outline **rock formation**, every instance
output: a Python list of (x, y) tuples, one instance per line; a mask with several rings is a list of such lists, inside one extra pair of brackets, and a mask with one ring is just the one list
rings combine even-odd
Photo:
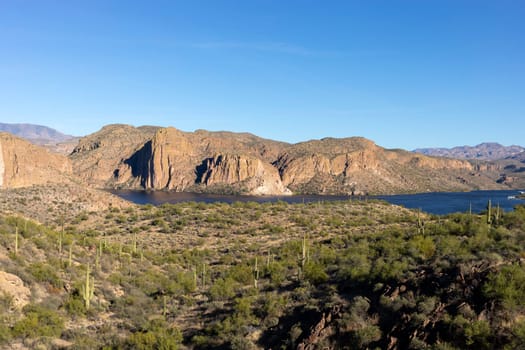
[(21, 309), (30, 302), (31, 292), (29, 288), (25, 286), (22, 280), (16, 275), (2, 271), (0, 271), (0, 295), (7, 296), (11, 297), (11, 305), (9, 305), (10, 308), (19, 310)]
[(127, 125), (109, 125), (104, 127), (98, 132), (82, 138), (70, 156), (74, 166), (74, 173), (83, 181), (89, 184), (99, 187), (106, 187), (108, 180), (114, 176), (114, 173), (120, 163), (131, 156), (135, 151), (151, 138), (157, 128), (153, 127), (145, 127), (137, 128)]
[(245, 187), (252, 194), (258, 195), (285, 194), (291, 194), (291, 191), (284, 186), (282, 182), (277, 169), (270, 164), (263, 161), (257, 158), (237, 155), (224, 155), (220, 154), (203, 162), (203, 173), (196, 181), (210, 187), (217, 184), (237, 184), (241, 193)]
[(72, 171), (71, 161), (65, 156), (48, 152), (47, 150), (7, 133), (0, 133), (0, 188), (13, 188), (29, 186), (39, 184), (68, 182)]
[(104, 128), (99, 132), (82, 139), (72, 155), (75, 173), (87, 181), (102, 187), (125, 188), (164, 189), (178, 191), (207, 191), (274, 195), (296, 193), (346, 194), (379, 194), (436, 191), (455, 191), (506, 188), (496, 182), (500, 175), (498, 167), (485, 162), (460, 160), (430, 157), (401, 150), (387, 150), (362, 137), (340, 139), (328, 138), (299, 143), (294, 145), (263, 139), (247, 133), (213, 132), (204, 131), (186, 132), (172, 128), (135, 128), (124, 125), (112, 125)]
[(477, 189), (502, 189), (521, 184), (518, 177), (521, 169), (517, 160), (503, 166), (499, 163), (474, 160), (463, 160), (431, 157), (406, 151), (385, 149), (362, 137), (340, 139), (328, 138), (293, 144), (268, 140), (246, 133), (196, 131), (186, 132), (173, 128), (143, 127), (136, 128), (128, 125), (107, 125), (98, 132), (82, 138), (69, 157), (58, 156), (32, 145), (14, 144), (14, 137), (4, 133), (0, 145), (0, 186), (18, 187), (49, 182), (62, 182), (72, 173), (79, 182), (101, 188), (123, 188), (161, 190), (222, 192), (264, 195), (282, 195), (291, 193), (334, 194), (384, 194), (435, 191), (461, 191)]
[(253, 135), (222, 132), (213, 133), (200, 130), (194, 133), (188, 133), (172, 128), (158, 129), (155, 135), (131, 156), (120, 163), (115, 172), (116, 176), (108, 183), (118, 187), (126, 186), (135, 187), (139, 186), (146, 189), (165, 189), (177, 191), (182, 191), (190, 189), (200, 191), (227, 186), (230, 191), (254, 194), (286, 194), (290, 193), (282, 184), (277, 170), (270, 163), (272, 157), (276, 156), (280, 143), (273, 141), (264, 140)]

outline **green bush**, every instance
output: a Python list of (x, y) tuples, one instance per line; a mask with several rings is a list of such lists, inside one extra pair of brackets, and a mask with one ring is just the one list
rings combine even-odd
[(150, 350), (156, 350), (160, 349), (165, 350), (174, 350), (178, 349), (182, 341), (182, 335), (180, 331), (163, 323), (158, 323), (151, 325), (150, 323), (151, 328), (147, 328), (131, 334), (125, 342), (125, 349)]
[(53, 310), (51, 310), (39, 305), (33, 305), (29, 304), (23, 309), (25, 317), (14, 324), (12, 332), (15, 337), (19, 337), (34, 338), (43, 336), (50, 337), (59, 337), (64, 327), (64, 320)]
[(318, 263), (312, 262), (307, 262), (304, 267), (304, 278), (311, 283), (315, 285), (323, 283), (327, 281), (329, 277), (325, 270), (324, 266)]
[(236, 283), (233, 279), (229, 278), (224, 279), (220, 278), (215, 280), (213, 284), (209, 289), (209, 295), (212, 300), (225, 300), (235, 297), (235, 292), (234, 287)]
[(56, 273), (56, 268), (44, 263), (39, 262), (30, 265), (28, 269), (31, 274), (32, 274), (36, 281), (41, 282), (46, 282), (56, 288), (62, 288), (63, 282)]
[(490, 298), (495, 298), (500, 301), (505, 308), (509, 310), (516, 310), (518, 307), (522, 309), (525, 305), (525, 269), (519, 265), (510, 265), (508, 266), (503, 266), (500, 271), (492, 273), (489, 275), (488, 279), (483, 288), (485, 295)]

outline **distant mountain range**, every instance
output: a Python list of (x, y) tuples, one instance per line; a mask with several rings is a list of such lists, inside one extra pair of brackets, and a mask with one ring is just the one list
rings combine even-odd
[(432, 156), (445, 157), (449, 158), (462, 159), (493, 160), (497, 160), (509, 158), (517, 156), (525, 151), (525, 148), (516, 145), (508, 146), (504, 146), (498, 143), (482, 143), (475, 146), (461, 146), (450, 148), (421, 148), (414, 150), (414, 152)]
[(64, 134), (56, 130), (46, 126), (23, 123), (17, 123), (13, 124), (7, 123), (0, 123), (0, 132), (4, 131), (24, 139), (36, 145), (44, 146), (49, 150), (55, 153), (68, 154), (72, 151), (78, 142), (79, 138), (69, 135)]
[(0, 131), (4, 131), (20, 137), (25, 139), (35, 144), (41, 144), (39, 145), (49, 144), (53, 143), (54, 144), (67, 141), (76, 137), (64, 134), (54, 129), (44, 126), (24, 123), (16, 124), (0, 123)]

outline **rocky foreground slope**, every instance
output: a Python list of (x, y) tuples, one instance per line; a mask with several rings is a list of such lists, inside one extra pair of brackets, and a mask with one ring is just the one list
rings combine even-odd
[(75, 175), (95, 186), (117, 188), (138, 188), (155, 190), (198, 191), (277, 195), (297, 193), (344, 194), (365, 194), (436, 191), (460, 191), (476, 189), (496, 189), (507, 188), (503, 181), (497, 182), (501, 168), (494, 164), (430, 157), (401, 150), (387, 150), (364, 138), (324, 139), (292, 144), (263, 139), (251, 134), (207, 131), (185, 132), (173, 128), (133, 127), (125, 125), (108, 125), (98, 132), (83, 138), (70, 157)]

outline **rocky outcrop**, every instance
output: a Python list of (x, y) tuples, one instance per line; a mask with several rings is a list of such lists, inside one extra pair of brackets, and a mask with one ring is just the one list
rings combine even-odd
[[(307, 333), (307, 335), (303, 340), (296, 348), (298, 350), (313, 350), (318, 349), (323, 342), (327, 343), (326, 342), (327, 338), (333, 337), (336, 334), (334, 325), (341, 316), (341, 307), (338, 305), (334, 305), (330, 311), (323, 313), (320, 319)], [(324, 344), (323, 349), (330, 350), (335, 349), (335, 347)]]
[(30, 302), (31, 292), (29, 288), (25, 286), (22, 280), (17, 276), (13, 274), (2, 271), (0, 271), (0, 295), (9, 297), (10, 302), (9, 309), (21, 309)]
[(25, 140), (19, 138), (7, 133), (0, 133), (0, 188), (13, 188), (22, 187), (40, 184), (55, 183), (62, 183), (70, 181), (70, 176), (72, 173), (72, 166), (70, 160), (66, 157), (62, 155), (49, 153), (46, 149), (32, 144)]
[(110, 180), (118, 174), (114, 174), (121, 162), (130, 157), (153, 136), (157, 128), (155, 127), (144, 127), (136, 128), (128, 125), (116, 124), (105, 126), (98, 132), (81, 139), (70, 156), (72, 162), (75, 175), (80, 178), (83, 182), (99, 187), (108, 187)]
[[(208, 159), (204, 161), (201, 168), (203, 173), (198, 176), (197, 182), (209, 186), (213, 186), (219, 184), (230, 184), (239, 187), (240, 192), (247, 192), (257, 195), (276, 195), (291, 194), (291, 191), (286, 188), (283, 185), (277, 169), (270, 164), (263, 161), (257, 158), (238, 155), (224, 155), (220, 154)], [(241, 191), (244, 187), (247, 191)]]
[[(277, 169), (273, 168), (268, 159), (277, 154), (275, 150), (279, 143), (272, 141), (265, 143), (261, 139), (249, 134), (236, 134), (224, 132), (213, 133), (200, 130), (194, 133), (188, 133), (172, 128), (164, 128), (158, 130), (155, 135), (130, 157), (119, 164), (113, 183), (118, 186), (139, 186), (146, 189), (165, 189), (177, 191), (192, 190), (208, 190), (213, 187), (230, 186), (237, 192), (256, 194), (288, 194), (288, 190), (282, 186)], [(219, 152), (228, 152), (224, 154)]]
[(174, 128), (166, 128), (158, 131), (153, 138), (151, 142), (151, 154), (144, 183), (146, 188), (155, 189), (168, 189), (177, 191), (181, 191), (195, 183), (195, 165), (200, 157), (198, 156), (199, 150), (192, 146), (191, 142), (184, 133)]

